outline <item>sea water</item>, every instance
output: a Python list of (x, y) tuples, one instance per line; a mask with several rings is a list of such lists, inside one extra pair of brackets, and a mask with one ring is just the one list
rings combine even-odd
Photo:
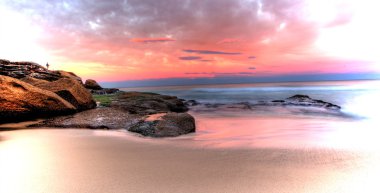
[(324, 109), (312, 109), (292, 107), (262, 107), (250, 109), (236, 108), (209, 108), (202, 106), (191, 107), (190, 113), (196, 118), (197, 130), (195, 134), (187, 135), (170, 140), (177, 141), (186, 141), (198, 145), (210, 147), (264, 147), (287, 148), (291, 147), (302, 148), (309, 148), (318, 147), (371, 149), (380, 147), (380, 123), (379, 119), (380, 97), (380, 81), (332, 81), (328, 82), (297, 82), (275, 83), (240, 84), (210, 85), (178, 86), (156, 87), (124, 88), (121, 90), (128, 91), (144, 91), (176, 96), (188, 100), (195, 100), (204, 104), (234, 104), (244, 102), (252, 104), (262, 101), (280, 100), (299, 94), (307, 95), (314, 99), (318, 99), (341, 106), (341, 110), (337, 115)]

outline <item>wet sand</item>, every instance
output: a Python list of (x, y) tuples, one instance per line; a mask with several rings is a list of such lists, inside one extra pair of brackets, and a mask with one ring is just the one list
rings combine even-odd
[(25, 130), (4, 131), (0, 132), (0, 191), (5, 193), (22, 192), (34, 193), (41, 192), (57, 193), (78, 192), (94, 193), (113, 192), (203, 192), (263, 192), (270, 193), (291, 192), (295, 193), (300, 192), (316, 193), (327, 192), (380, 192), (380, 186), (377, 182), (380, 177), (380, 171), (378, 154), (371, 152), (354, 152), (323, 148), (296, 149), (250, 148), (245, 149), (231, 148), (210, 149), (197, 146), (179, 145), (180, 141), (154, 140), (144, 139), (117, 131), (63, 129), (31, 129)]

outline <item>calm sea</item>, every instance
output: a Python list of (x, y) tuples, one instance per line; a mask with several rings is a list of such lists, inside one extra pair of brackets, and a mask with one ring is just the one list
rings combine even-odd
[(286, 98), (296, 94), (302, 94), (336, 104), (342, 107), (341, 113), (336, 115), (321, 110), (311, 114), (308, 110), (291, 107), (284, 108), (264, 107), (252, 109), (239, 109), (194, 107), (190, 112), (197, 119), (197, 133), (173, 139), (174, 141), (181, 140), (193, 143), (195, 140), (197, 145), (212, 147), (293, 147), (299, 148), (308, 147), (357, 148), (377, 148), (380, 140), (379, 114), (380, 102), (380, 81), (332, 81), (330, 82), (298, 82), (276, 83), (241, 84), (209, 85), (179, 86), (157, 87), (123, 88), (124, 91), (144, 91), (177, 96), (188, 100), (193, 99), (202, 103), (221, 104), (230, 104), (243, 102), (256, 103), (260, 101), (266, 101)]

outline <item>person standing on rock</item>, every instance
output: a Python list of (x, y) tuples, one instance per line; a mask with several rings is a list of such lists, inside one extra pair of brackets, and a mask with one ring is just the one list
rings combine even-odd
[(46, 66), (48, 71), (50, 65), (47, 63)]

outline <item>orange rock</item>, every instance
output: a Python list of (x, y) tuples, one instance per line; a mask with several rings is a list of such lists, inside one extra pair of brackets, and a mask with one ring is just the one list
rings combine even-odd
[(11, 77), (5, 76), (0, 75), (0, 122), (7, 122), (11, 120), (21, 120), (25, 118), (38, 117), (44, 115), (54, 115), (70, 113), (75, 112), (75, 107), (71, 104), (53, 92), (36, 87), (17, 79)]

